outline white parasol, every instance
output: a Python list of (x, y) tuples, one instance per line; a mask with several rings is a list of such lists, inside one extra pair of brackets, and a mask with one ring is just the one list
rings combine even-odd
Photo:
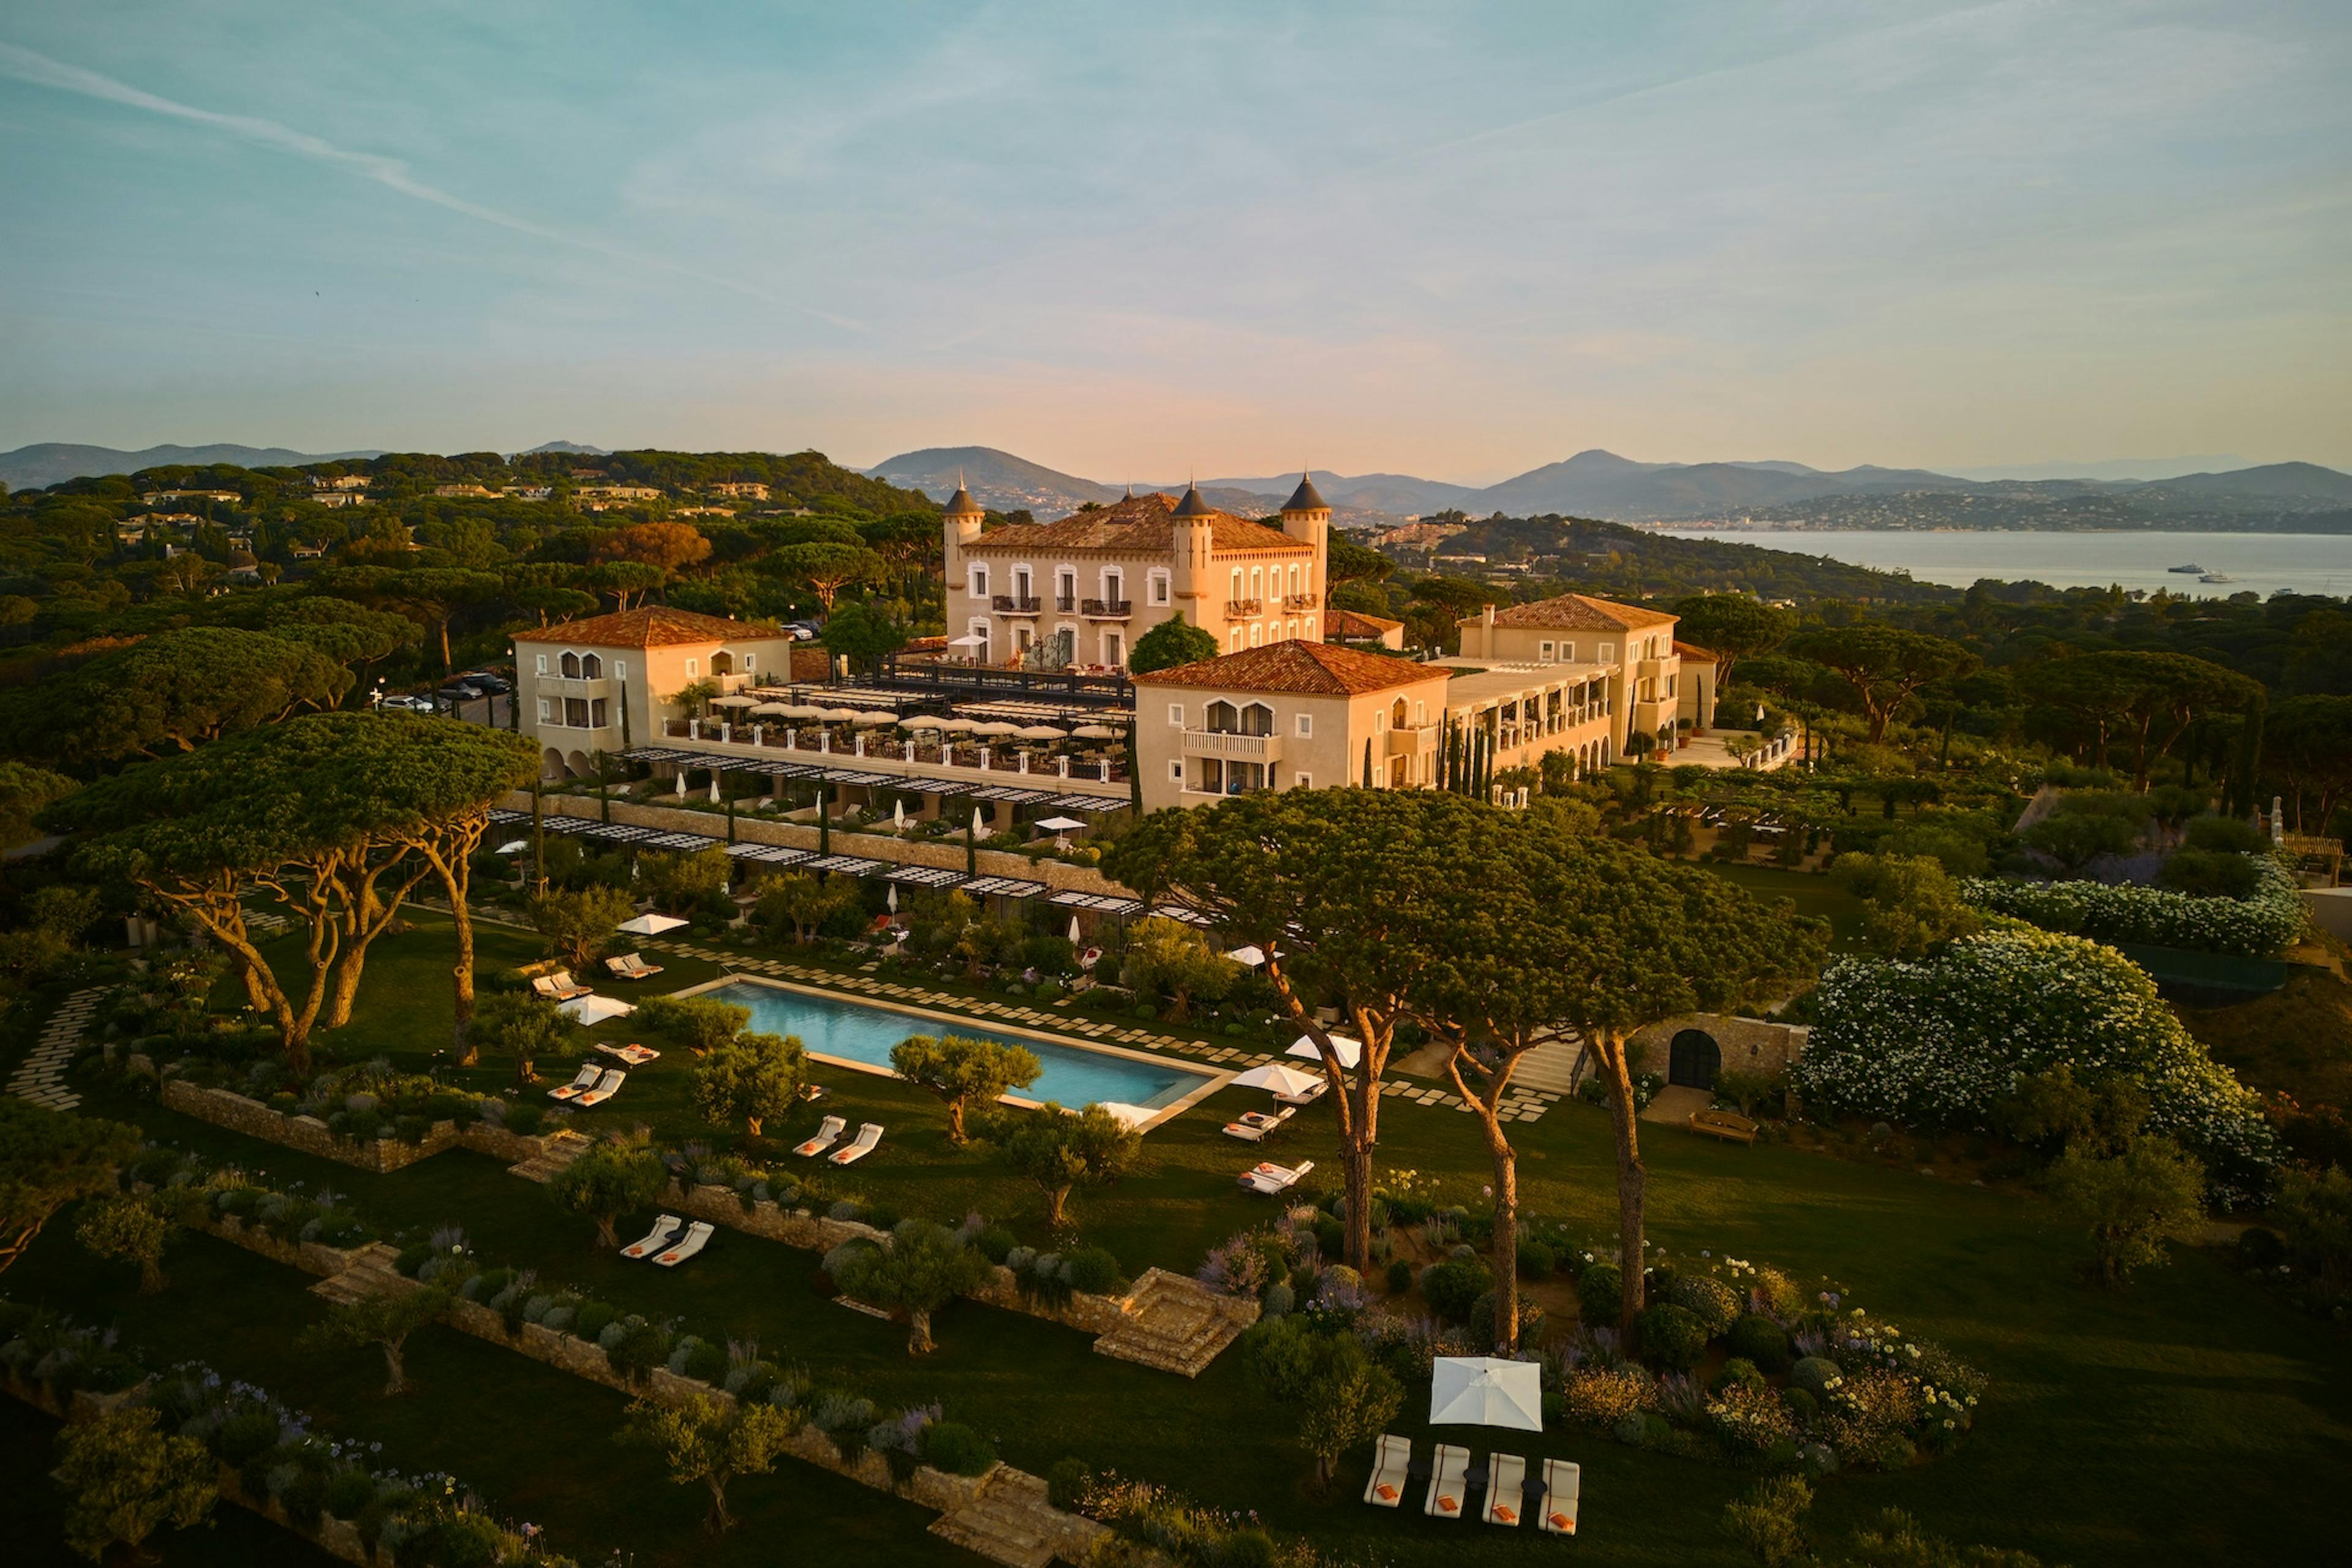
[(1480, 1425), (1538, 1432), (1542, 1431), (1540, 1371), (1537, 1363), (1485, 1357), (1440, 1357), (1433, 1361), (1430, 1421), (1433, 1425)]
[(1087, 826), (1083, 820), (1058, 816), (1039, 821), (1035, 826), (1044, 830), (1061, 832), (1083, 828)]
[(1233, 1087), (1264, 1089), (1275, 1093), (1295, 1096), (1307, 1092), (1324, 1079), (1320, 1077), (1276, 1062), (1265, 1065), (1240, 1075), (1232, 1080)]
[(755, 705), (755, 700), (750, 697), (739, 695), (726, 695), (710, 699), (711, 706), (726, 708), (748, 708)]
[(591, 1026), (635, 1012), (635, 1005), (616, 998), (594, 994), (572, 999), (562, 1004), (558, 1009), (583, 1026)]
[(657, 913), (649, 912), (634, 918), (617, 926), (616, 931), (625, 933), (647, 936), (657, 935), (689, 924), (686, 920)]
[[(1360, 1042), (1348, 1037), (1332, 1035), (1328, 1038), (1342, 1068), (1351, 1069), (1358, 1065), (1362, 1048)], [(1285, 1054), (1289, 1057), (1321, 1061), (1322, 1054), (1310, 1036), (1302, 1035)]]

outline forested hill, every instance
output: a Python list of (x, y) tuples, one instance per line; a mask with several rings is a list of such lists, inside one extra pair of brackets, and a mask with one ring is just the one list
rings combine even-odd
[(1381, 551), (1404, 565), (1496, 582), (1515, 580), (1634, 600), (1735, 590), (1803, 604), (1831, 598), (1885, 604), (1940, 604), (1958, 601), (1962, 591), (1818, 556), (1755, 545), (1673, 537), (1608, 521), (1554, 516), (1472, 519), (1451, 514), (1375, 537)]

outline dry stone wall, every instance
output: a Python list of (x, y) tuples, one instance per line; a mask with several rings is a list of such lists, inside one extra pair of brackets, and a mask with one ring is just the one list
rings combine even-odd
[(461, 1146), (514, 1163), (538, 1155), (541, 1140), (479, 1122), (460, 1131), (452, 1121), (435, 1121), (419, 1142), (412, 1144), (397, 1139), (362, 1141), (340, 1136), (316, 1117), (286, 1114), (260, 1101), (225, 1089), (201, 1087), (173, 1077), (163, 1083), (162, 1102), (168, 1108), (230, 1130), (379, 1174), (398, 1171), (454, 1146)]

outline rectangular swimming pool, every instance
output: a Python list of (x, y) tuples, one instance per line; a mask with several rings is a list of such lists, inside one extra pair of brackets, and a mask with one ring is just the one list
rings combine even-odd
[(1158, 1111), (1213, 1084), (1219, 1075), (1153, 1058), (1039, 1039), (991, 1029), (969, 1020), (908, 1013), (755, 982), (733, 981), (696, 994), (751, 1009), (752, 1030), (797, 1037), (812, 1055), (889, 1070), (891, 1048), (911, 1035), (950, 1033), (1019, 1046), (1035, 1054), (1044, 1070), (1034, 1083), (1017, 1092), (1019, 1098), (1040, 1102), (1051, 1100), (1071, 1109), (1094, 1102), (1119, 1102)]

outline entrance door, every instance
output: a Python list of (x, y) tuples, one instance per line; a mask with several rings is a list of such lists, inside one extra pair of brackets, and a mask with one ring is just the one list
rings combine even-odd
[(1669, 1084), (1712, 1090), (1720, 1067), (1720, 1050), (1714, 1039), (1703, 1030), (1686, 1029), (1677, 1033), (1670, 1044)]

